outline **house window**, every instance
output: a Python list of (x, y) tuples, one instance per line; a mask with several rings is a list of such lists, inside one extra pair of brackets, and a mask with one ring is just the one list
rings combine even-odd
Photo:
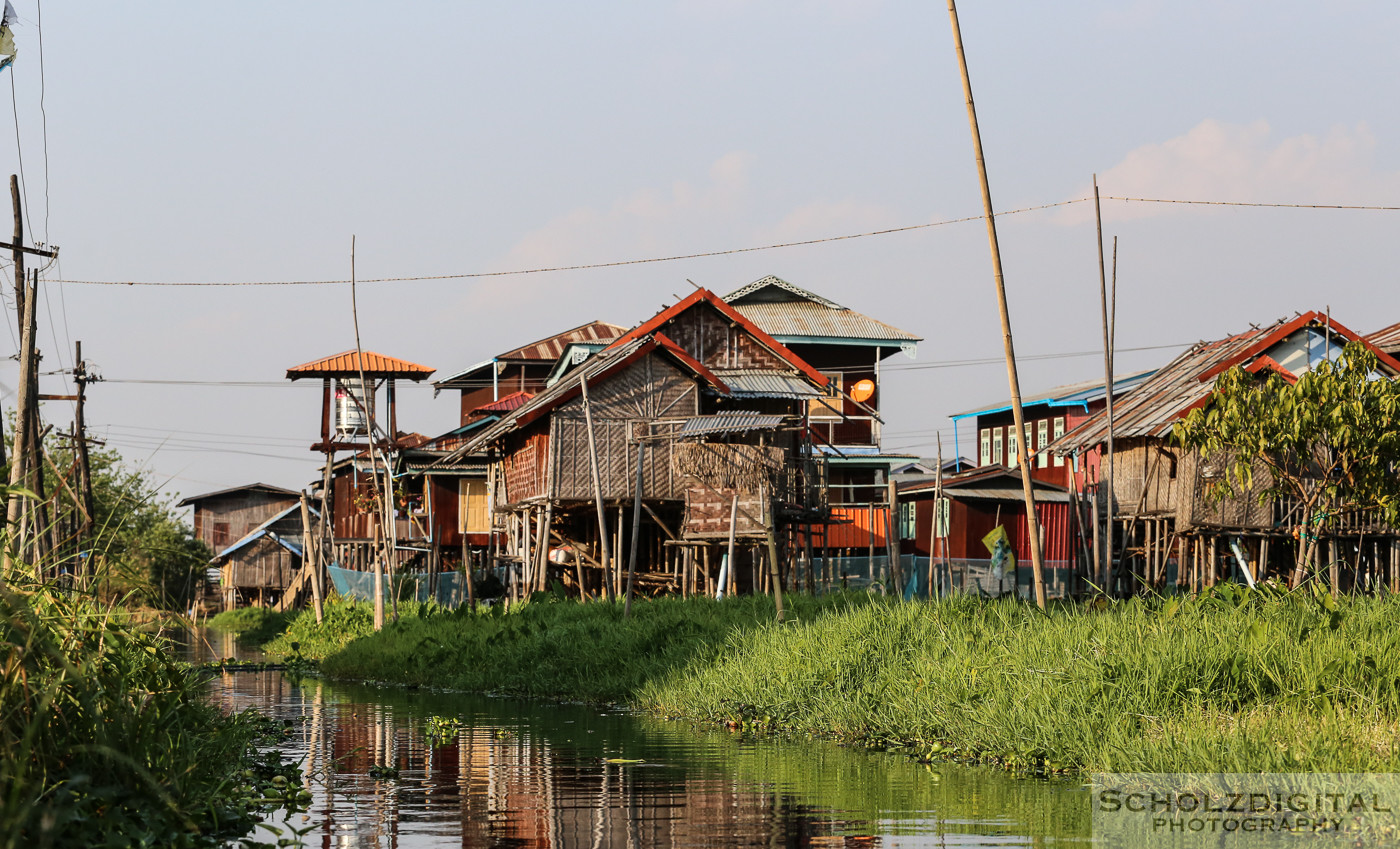
[[(1053, 438), (1057, 441), (1065, 434), (1065, 417), (1058, 417), (1053, 420)], [(1064, 465), (1064, 459), (1061, 455), (1056, 455), (1052, 458), (1053, 465), (1058, 467)]]
[(991, 429), (985, 428), (980, 430), (980, 442), (979, 465), (986, 466), (992, 464), (992, 444)]
[(916, 539), (916, 504), (912, 502), (904, 502), (899, 504), (899, 539)]
[(1018, 466), (1020, 461), (1019, 452), (1019, 441), (1017, 437), (1015, 426), (1013, 425), (1007, 428), (1008, 435), (1007, 452), (1007, 461), (1006, 465), (1011, 468)]
[(1036, 425), (1036, 467), (1043, 468), (1047, 466), (1048, 458), (1046, 450), (1045, 450), (1049, 443), (1048, 435), (1049, 433), (1049, 424), (1048, 420), (1039, 420)]
[(824, 375), (830, 379), (829, 395), (811, 399), (808, 403), (808, 414), (810, 419), (818, 420), (823, 419), (841, 419), (843, 400), (838, 392), (843, 386), (842, 374), (838, 372)]
[(951, 502), (949, 498), (943, 497), (938, 500), (937, 509), (935, 517), (935, 536), (939, 538), (947, 538), (949, 535)]
[(215, 521), (213, 525), (212, 547), (216, 553), (227, 547), (230, 541), (230, 526), (228, 522), (223, 522)]
[(473, 534), (489, 533), (491, 529), (487, 505), (487, 486), (484, 480), (459, 479), (459, 532)]
[(992, 462), (999, 464), (1003, 463), (1003, 428), (998, 427), (992, 430)]

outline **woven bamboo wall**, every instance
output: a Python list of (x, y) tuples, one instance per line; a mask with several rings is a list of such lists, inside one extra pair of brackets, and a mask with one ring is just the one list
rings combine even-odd
[(735, 536), (762, 536), (765, 532), (763, 506), (757, 493), (729, 488), (714, 489), (702, 487), (693, 487), (685, 491), (685, 520), (683, 533), (686, 537), (719, 538), (728, 536), (733, 497), (737, 494), (739, 499)]
[(1178, 481), (1181, 477), (1180, 449), (1168, 447), (1159, 440), (1134, 440), (1124, 445), (1115, 447), (1113, 476), (1116, 513), (1120, 515), (1159, 515), (1176, 513), (1178, 509)]
[(1236, 496), (1215, 503), (1206, 490), (1214, 476), (1221, 475), (1230, 458), (1226, 454), (1203, 459), (1197, 451), (1185, 453), (1182, 459), (1180, 477), (1184, 486), (1190, 486), (1190, 497), (1182, 497), (1177, 513), (1177, 529), (1183, 531), (1198, 527), (1211, 527), (1265, 529), (1272, 527), (1274, 507), (1273, 502), (1259, 503), (1259, 493), (1272, 483), (1271, 475), (1262, 463), (1256, 463), (1253, 472), (1253, 484), (1248, 490), (1238, 491)]
[(755, 340), (751, 334), (707, 304), (700, 304), (678, 316), (663, 328), (663, 332), (693, 357), (709, 368), (790, 368)]
[(547, 470), (545, 460), (548, 456), (549, 446), (549, 430), (542, 428), (537, 428), (523, 435), (514, 435), (513, 448), (505, 456), (502, 464), (505, 481), (507, 503), (518, 503), (544, 494)]
[[(605, 499), (631, 498), (634, 490), (636, 473), (636, 447), (633, 437), (643, 434), (646, 424), (659, 418), (682, 418), (698, 414), (698, 389), (694, 380), (657, 355), (648, 356), (589, 390), (590, 404), (602, 492)], [(588, 431), (581, 396), (561, 405), (550, 420), (550, 495), (556, 499), (589, 501), (595, 497), (591, 475)], [(643, 462), (643, 486), (646, 499), (681, 500), (684, 496), (681, 482), (673, 467), (671, 443), (648, 443)]]

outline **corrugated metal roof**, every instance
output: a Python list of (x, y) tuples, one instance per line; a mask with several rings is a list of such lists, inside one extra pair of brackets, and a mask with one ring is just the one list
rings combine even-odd
[(1389, 354), (1395, 355), (1400, 352), (1400, 323), (1396, 323), (1366, 337), (1367, 341)]
[(281, 495), (288, 496), (294, 499), (299, 499), (301, 493), (298, 491), (258, 482), (256, 483), (185, 497), (175, 505), (181, 507), (190, 505), (196, 502), (230, 494), (244, 492), (263, 492), (274, 495)]
[(290, 368), (286, 372), (287, 378), (293, 380), (304, 378), (327, 377), (356, 377), (363, 371), (366, 377), (385, 377), (404, 378), (417, 381), (425, 379), (434, 372), (433, 368), (369, 351), (363, 351), (363, 359), (355, 349)]
[[(1114, 438), (1166, 438), (1176, 423), (1191, 408), (1205, 402), (1212, 393), (1216, 376), (1232, 365), (1247, 365), (1283, 347), (1297, 349), (1296, 335), (1302, 333), (1330, 333), (1333, 340), (1357, 340), (1359, 336), (1323, 313), (1311, 312), (1215, 341), (1199, 343), (1180, 355), (1135, 389), (1114, 401)], [(1107, 441), (1107, 412), (1101, 412), (1050, 446), (1051, 452), (1066, 455)], [(1306, 372), (1309, 360), (1301, 356), (1301, 367), (1295, 373)], [(1397, 371), (1391, 364), (1382, 362), (1382, 368), (1393, 374)]]
[(782, 303), (753, 303), (733, 304), (734, 308), (760, 328), (780, 342), (797, 337), (810, 337), (898, 342), (918, 342), (921, 338), (847, 308), (834, 308), (808, 301), (794, 301)]
[(600, 321), (594, 321), (589, 323), (520, 347), (497, 356), (496, 360), (539, 360), (554, 361), (571, 342), (612, 341), (627, 332), (627, 328)]
[(495, 367), (498, 362), (521, 361), (553, 362), (573, 342), (593, 342), (610, 343), (626, 332), (626, 328), (599, 321), (589, 323), (525, 345), (468, 367), (443, 379), (434, 382), (434, 386), (440, 388), (453, 388), (457, 383), (466, 381), (485, 371), (489, 379), (489, 370)]
[(494, 424), (473, 436), (464, 446), (454, 451), (442, 462), (449, 463), (483, 449), (494, 441), (512, 430), (529, 415), (537, 411), (546, 410), (563, 400), (579, 387), (580, 382), (601, 373), (615, 364), (625, 360), (644, 346), (656, 341), (650, 336), (642, 336), (595, 355), (587, 360), (556, 383), (537, 394), (526, 403)]
[[(1042, 404), (1058, 407), (1067, 406), (1079, 406), (1087, 408), (1088, 403), (1104, 399), (1104, 380), (1098, 379), (1055, 387), (1043, 393), (1022, 398), (1022, 406), (1027, 407)], [(1156, 372), (1152, 369), (1119, 376), (1114, 381), (1115, 397), (1140, 385)], [(951, 415), (954, 420), (1010, 410), (1011, 406), (1007, 399), (987, 405)]]
[(775, 276), (770, 275), (733, 291), (723, 299), (765, 332), (784, 343), (793, 337), (817, 337), (902, 342), (918, 342), (921, 338), (869, 317)]
[(513, 411), (526, 403), (533, 397), (531, 393), (521, 391), (506, 395), (495, 401), (476, 407), (470, 413), (501, 413)]
[(800, 374), (775, 372), (763, 370), (716, 370), (715, 374), (728, 386), (733, 396), (737, 398), (764, 398), (803, 399), (823, 396), (823, 392)]
[[(960, 487), (944, 489), (945, 495), (951, 498), (968, 499), (994, 500), (1012, 502), (1024, 502), (1024, 492), (1022, 488), (1016, 487)], [(1034, 489), (1033, 494), (1035, 502), (1054, 503), (1068, 503), (1069, 493), (1038, 489)]]
[(777, 428), (783, 422), (784, 416), (745, 411), (734, 411), (720, 414), (690, 418), (683, 423), (679, 433), (682, 437), (718, 433), (743, 432), (753, 430)]

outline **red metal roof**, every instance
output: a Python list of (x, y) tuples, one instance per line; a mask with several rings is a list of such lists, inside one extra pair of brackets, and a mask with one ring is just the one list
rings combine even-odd
[(493, 402), (479, 406), (470, 411), (472, 414), (479, 413), (501, 413), (513, 411), (529, 401), (533, 397), (532, 393), (520, 391), (506, 395)]
[(569, 344), (577, 342), (602, 341), (611, 341), (626, 333), (626, 328), (601, 321), (594, 321), (589, 323), (523, 346), (497, 356), (496, 360), (516, 360), (520, 359), (553, 361), (558, 358)]
[(1366, 340), (1381, 350), (1393, 355), (1400, 354), (1400, 322), (1366, 336)]
[(369, 351), (363, 351), (363, 358), (353, 349), (315, 361), (290, 368), (285, 372), (288, 379), (327, 377), (356, 377), (362, 372), (367, 377), (384, 377), (403, 378), (416, 381), (425, 379), (434, 372), (433, 368)]
[[(1323, 313), (1314, 311), (1215, 341), (1199, 343), (1179, 356), (1135, 389), (1115, 401), (1114, 432), (1116, 437), (1164, 438), (1170, 434), (1176, 423), (1190, 411), (1208, 403), (1213, 395), (1215, 378), (1227, 369), (1237, 365), (1257, 371), (1268, 368), (1286, 377), (1297, 378), (1266, 354), (1278, 343), (1304, 327), (1325, 328), (1340, 341), (1358, 341), (1360, 336)], [(1107, 440), (1107, 414), (1100, 412), (1050, 446), (1055, 453), (1066, 454), (1102, 443)], [(1392, 376), (1400, 374), (1400, 361), (1372, 346), (1381, 368)]]
[(729, 319), (743, 328), (777, 356), (810, 378), (819, 386), (826, 387), (830, 380), (781, 343), (776, 340), (718, 296), (706, 289), (701, 288), (672, 306), (661, 311), (651, 319), (634, 328), (615, 341), (610, 348), (647, 335), (656, 333), (676, 317), (697, 304), (705, 302)]

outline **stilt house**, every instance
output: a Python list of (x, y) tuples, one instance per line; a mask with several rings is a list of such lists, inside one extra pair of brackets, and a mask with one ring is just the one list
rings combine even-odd
[(829, 391), (808, 403), (807, 420), (816, 451), (825, 458), (831, 524), (811, 526), (819, 533), (814, 544), (821, 551), (864, 553), (888, 548), (891, 527), (891, 470), (918, 458), (911, 454), (885, 452), (882, 443), (882, 405), (885, 393), (883, 362), (898, 353), (913, 359), (920, 338), (771, 274), (731, 292), (723, 299), (749, 321), (815, 368), (829, 381)]
[[(1109, 424), (1102, 412), (1051, 445), (1051, 451), (1073, 461), (1077, 487), (1086, 494), (1083, 526), (1093, 527), (1094, 564), (1102, 541), (1111, 539), (1116, 565), (1113, 576), (1093, 573), (1094, 582), (1129, 594), (1142, 584), (1159, 587), (1169, 582), (1196, 589), (1233, 574), (1252, 581), (1291, 569), (1299, 519), (1296, 505), (1283, 501), (1259, 504), (1267, 472), (1261, 468), (1253, 490), (1217, 503), (1208, 496), (1208, 481), (1222, 473), (1219, 459), (1184, 450), (1171, 439), (1173, 428), (1192, 410), (1210, 403), (1216, 376), (1236, 366), (1253, 373), (1276, 372), (1290, 379), (1302, 375), (1324, 360), (1338, 358), (1346, 344), (1361, 337), (1323, 313), (1311, 312), (1215, 341), (1196, 344), (1115, 403), (1113, 430), (1115, 444), (1111, 500), (1104, 460)], [(1325, 532), (1327, 545), (1334, 547), (1331, 562), (1349, 560), (1345, 582), (1334, 569), (1333, 581), (1350, 586), (1380, 582), (1400, 590), (1400, 560), (1395, 529), (1377, 526), (1368, 516), (1339, 517)], [(1373, 346), (1384, 378), (1400, 376), (1400, 362)]]
[(491, 559), (510, 567), (518, 593), (542, 589), (554, 577), (584, 593), (619, 591), (623, 546), (639, 545), (638, 567), (645, 590), (713, 591), (714, 571), (696, 551), (731, 535), (748, 540), (762, 539), (771, 528), (821, 515), (823, 490), (804, 430), (807, 405), (824, 392), (828, 379), (712, 293), (702, 289), (618, 338), (606, 349), (559, 370), (552, 384), (475, 436), (444, 462), (487, 451), (491, 457), (489, 495), (500, 537)]

